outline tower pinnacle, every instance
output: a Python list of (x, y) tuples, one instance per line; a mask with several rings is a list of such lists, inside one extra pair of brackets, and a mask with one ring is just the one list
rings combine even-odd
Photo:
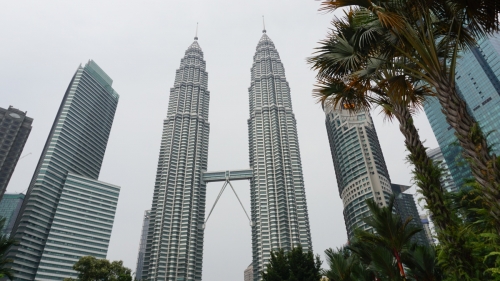
[(198, 35), (197, 37), (198, 29), (198, 21), (197, 24), (196, 31), (195, 35), (194, 40), (198, 40)]
[(264, 16), (262, 16), (263, 24), (263, 31), (261, 32), (266, 33), (265, 24)]

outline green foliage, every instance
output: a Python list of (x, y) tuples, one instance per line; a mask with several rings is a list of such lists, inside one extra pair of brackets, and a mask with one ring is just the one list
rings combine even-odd
[(282, 249), (276, 250), (271, 252), (271, 257), (265, 271), (261, 272), (262, 280), (265, 281), (319, 281), (321, 278), (321, 261), (318, 255), (315, 258), (311, 251), (305, 252), (300, 244), (290, 251), (286, 252)]
[(355, 230), (355, 237), (347, 247), (335, 250), (329, 249), (325, 251), (329, 268), (322, 273), (332, 281), (371, 281), (375, 280), (382, 281), (403, 281), (408, 280), (417, 281), (443, 281), (442, 275), (436, 259), (434, 248), (412, 244), (411, 239), (420, 229), (416, 228), (409, 223), (411, 220), (403, 221), (393, 210), (394, 196), (390, 201), (388, 207), (379, 206), (371, 200), (367, 202), (371, 212), (371, 216), (364, 220), (374, 231)]
[[(8, 278), (9, 280), (13, 280), (15, 276), (14, 275), (11, 269), (7, 267), (8, 264), (12, 262), (12, 260), (7, 258), (6, 255), (9, 248), (16, 243), (16, 241), (12, 239), (11, 239), (6, 235), (0, 234), (0, 278)], [(4, 228), (5, 223), (6, 219), (2, 217), (0, 217), (0, 230)]]
[(63, 280), (66, 281), (133, 281), (130, 269), (123, 266), (123, 261), (115, 261), (111, 262), (106, 259), (97, 259), (91, 256), (83, 256), (79, 261), (74, 264), (73, 269), (78, 272), (78, 279), (67, 278)]
[(331, 281), (374, 281), (374, 274), (366, 269), (361, 262), (359, 257), (346, 248), (338, 248), (335, 250), (329, 249), (325, 250), (326, 259), (329, 269), (322, 271), (322, 274), (327, 277)]

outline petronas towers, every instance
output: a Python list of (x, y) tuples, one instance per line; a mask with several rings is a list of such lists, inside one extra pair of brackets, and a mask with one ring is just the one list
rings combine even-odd
[[(196, 39), (187, 49), (176, 74), (174, 86), (171, 90), (167, 114), (164, 125), (152, 206), (150, 215), (142, 278), (151, 281), (185, 281), (202, 279), (202, 265), (206, 191), (206, 184), (208, 149), (209, 130), (208, 115), (209, 103), (208, 78), (202, 51)], [(237, 171), (241, 174), (249, 174), (245, 178), (250, 179), (251, 193), (252, 246), (254, 281), (259, 279), (259, 271), (263, 270), (270, 257), (271, 250), (279, 248), (288, 249), (300, 244), (304, 249), (311, 249), (311, 240), (295, 117), (292, 110), (289, 86), (285, 78), (284, 69), (275, 46), (265, 32), (258, 43), (251, 72), (251, 84), (249, 90), (250, 116), (248, 120), (250, 169)]]

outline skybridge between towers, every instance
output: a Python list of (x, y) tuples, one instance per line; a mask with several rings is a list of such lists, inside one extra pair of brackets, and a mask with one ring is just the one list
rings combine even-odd
[(200, 227), (204, 229), (209, 218), (212, 212), (220, 198), (226, 187), (229, 185), (233, 191), (237, 198), (248, 219), (251, 227), (255, 224), (250, 218), (240, 199), (230, 181), (245, 180), (251, 180), (253, 176), (253, 172), (252, 169), (245, 169), (243, 170), (231, 170), (211, 172), (203, 172), (202, 176), (202, 180), (206, 183), (215, 182), (224, 182), (222, 187), (213, 206), (210, 211), (204, 223)]

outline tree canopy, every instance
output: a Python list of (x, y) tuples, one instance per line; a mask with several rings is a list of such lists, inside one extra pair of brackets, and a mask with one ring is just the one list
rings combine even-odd
[(111, 262), (106, 259), (98, 259), (94, 257), (90, 256), (85, 256), (80, 258), (80, 260), (74, 264), (73, 269), (78, 272), (78, 279), (68, 278), (63, 280), (65, 281), (132, 281), (133, 280), (130, 269), (123, 266), (123, 261), (115, 261)]
[(271, 258), (266, 268), (266, 271), (261, 272), (262, 278), (263, 281), (319, 281), (321, 278), (321, 261), (318, 255), (315, 257), (311, 251), (304, 252), (302, 247), (300, 244), (287, 252), (283, 249), (276, 250), (271, 252)]

